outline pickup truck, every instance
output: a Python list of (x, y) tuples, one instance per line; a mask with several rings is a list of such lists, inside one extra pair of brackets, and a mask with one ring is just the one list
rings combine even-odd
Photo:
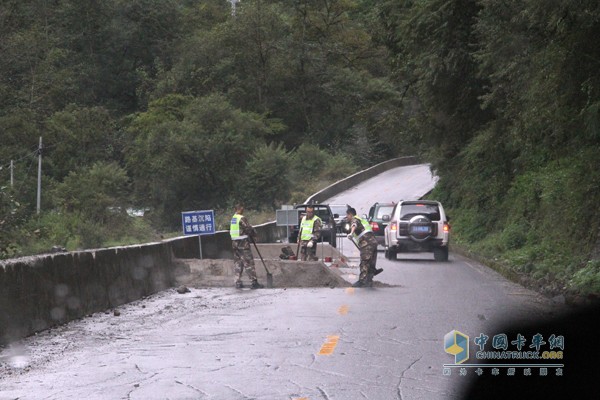
[(323, 225), (321, 233), (322, 242), (328, 243), (333, 247), (337, 247), (336, 234), (337, 230), (335, 218), (339, 218), (339, 214), (334, 214), (328, 204), (300, 204), (293, 207), (299, 211), (299, 219), (298, 224), (291, 227), (290, 236), (288, 239), (290, 243), (296, 243), (298, 237), (300, 221), (301, 221), (302, 217), (306, 215), (306, 208), (310, 206), (314, 207), (315, 215), (321, 218)]

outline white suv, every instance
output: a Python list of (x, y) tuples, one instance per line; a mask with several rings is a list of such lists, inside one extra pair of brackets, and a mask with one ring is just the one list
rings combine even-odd
[(397, 253), (406, 252), (433, 252), (435, 261), (447, 261), (450, 227), (448, 223), (449, 219), (440, 203), (436, 201), (416, 200), (418, 201), (401, 201), (393, 209), (390, 222), (385, 229), (385, 258), (395, 261)]

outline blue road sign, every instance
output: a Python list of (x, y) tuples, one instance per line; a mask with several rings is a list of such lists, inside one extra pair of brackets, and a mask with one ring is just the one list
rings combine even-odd
[(214, 210), (203, 210), (201, 211), (194, 211), (182, 212), (182, 219), (183, 235), (207, 235), (215, 233), (215, 229)]

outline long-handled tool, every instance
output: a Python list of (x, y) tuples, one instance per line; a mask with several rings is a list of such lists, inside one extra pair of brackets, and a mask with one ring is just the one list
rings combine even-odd
[(302, 227), (301, 227), (298, 234), (297, 243), (296, 259), (299, 260), (300, 260), (300, 252), (299, 254), (300, 248), (300, 243), (302, 232)]
[[(377, 275), (382, 272), (383, 272), (383, 269), (381, 268), (376, 268), (373, 273), (373, 276)], [(360, 248), (353, 238), (348, 238), (355, 246), (360, 252)]]
[(253, 237), (249, 234), (249, 238), (253, 244), (258, 254), (265, 269), (267, 276), (267, 288), (273, 288), (273, 277), (272, 275), (268, 269), (260, 252)]
[(360, 252), (360, 248), (353, 238), (348, 238), (354, 245)]

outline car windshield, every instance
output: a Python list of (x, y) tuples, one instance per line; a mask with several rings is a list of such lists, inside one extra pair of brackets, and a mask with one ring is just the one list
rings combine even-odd
[(439, 221), (440, 217), (439, 206), (432, 204), (403, 204), (401, 208), (401, 212), (400, 217), (401, 220), (408, 220), (417, 215), (426, 215), (430, 220), (435, 221)]
[(395, 206), (392, 205), (388, 206), (381, 206), (377, 209), (375, 217), (375, 219), (382, 220), (384, 215), (391, 215), (394, 207)]
[[(320, 206), (322, 207), (316, 206), (314, 206), (314, 211), (317, 216), (322, 219), (323, 222), (328, 223), (331, 217), (331, 213), (329, 209), (326, 207)], [(301, 215), (306, 213), (306, 206), (301, 206), (297, 208), (299, 210)]]
[(340, 216), (345, 216), (346, 214), (347, 206), (345, 205), (330, 205), (331, 210), (333, 214), (337, 214)]

